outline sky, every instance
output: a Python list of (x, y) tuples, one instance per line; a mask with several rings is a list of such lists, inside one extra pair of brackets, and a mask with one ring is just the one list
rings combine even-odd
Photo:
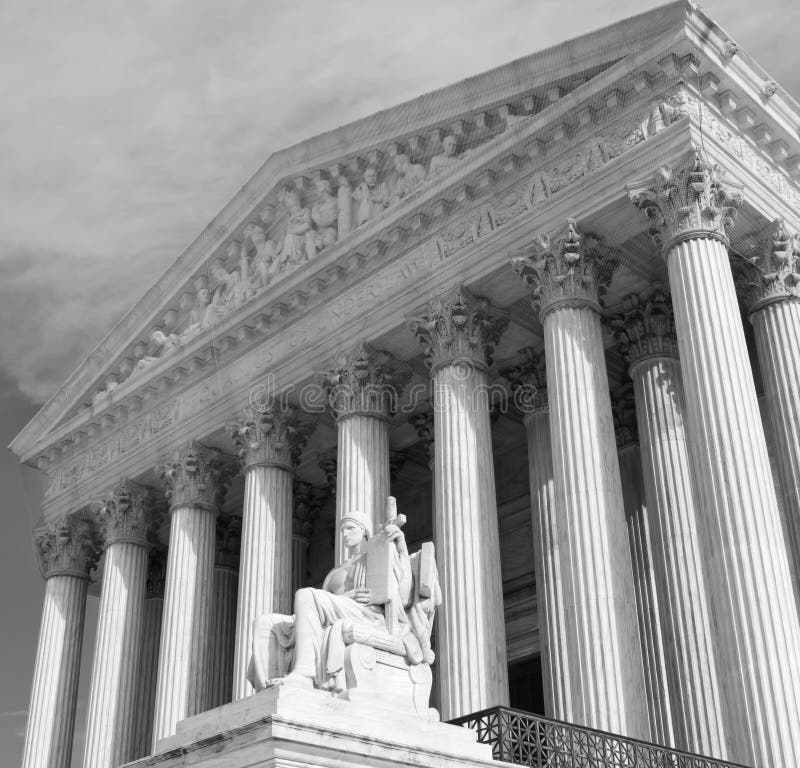
[[(74, 1), (0, 0), (0, 441), (6, 446), (122, 314), (137, 300), (273, 151), (373, 112), (661, 4), (647, 0), (573, 0), (405, 0), (210, 2), (203, 0)], [(31, 530), (39, 515), (42, 491), (38, 476), (0, 447), (0, 617), (0, 768), (16, 768), (20, 761), (43, 589), (32, 551)], [(800, 26), (800, 4), (792, 0), (714, 0), (700, 5), (791, 94), (800, 98), (800, 72), (796, 60), (796, 36)], [(89, 598), (74, 763), (80, 765), (97, 600)]]

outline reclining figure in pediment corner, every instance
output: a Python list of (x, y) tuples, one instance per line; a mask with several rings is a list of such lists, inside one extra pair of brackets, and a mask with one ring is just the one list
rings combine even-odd
[(350, 557), (328, 574), (321, 589), (304, 588), (295, 592), (294, 615), (269, 614), (254, 620), (253, 650), (247, 678), (257, 691), (278, 683), (327, 690), (343, 698), (438, 720), (438, 713), (429, 707), (434, 655), (430, 641), (436, 607), (442, 603), (433, 543), (425, 542), (419, 551), (409, 556), (402, 528), (406, 517), (397, 514), (394, 497), (387, 498), (385, 521), (377, 535), (372, 538), (370, 517), (356, 510), (343, 517), (339, 526)]

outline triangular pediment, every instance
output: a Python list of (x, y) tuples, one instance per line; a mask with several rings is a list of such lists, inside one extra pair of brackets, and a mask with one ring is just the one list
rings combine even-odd
[[(164, 389), (178, 387), (217, 364), (220, 353), (245, 347), (293, 312), (302, 312), (311, 295), (350, 280), (355, 270), (367, 270), (392, 248), (428, 240), (441, 249), (444, 224), (460, 220), (474, 198), (496, 192), (501, 203), (520, 193), (509, 189), (503, 179), (516, 179), (521, 166), (527, 163), (531, 178), (520, 200), (507, 206), (529, 206), (535, 193), (537, 163), (577, 145), (587, 167), (615, 156), (593, 138), (598, 120), (613, 121), (626, 102), (647, 102), (653, 89), (660, 92), (693, 77), (716, 93), (725, 85), (724, 33), (694, 7), (680, 1), (519, 60), (274, 153), (136, 305), (119, 322), (10, 446), (25, 461), (32, 461), (69, 441), (88, 440), (142, 409)], [(774, 102), (776, 131), (789, 122), (793, 102), (782, 94)], [(409, 158), (404, 175), (397, 172), (399, 154)], [(363, 185), (371, 167), (378, 173), (375, 185)], [(788, 147), (781, 161), (791, 155), (788, 140), (770, 137)], [(743, 58), (744, 68), (756, 66)], [(449, 236), (461, 237), (451, 226)]]

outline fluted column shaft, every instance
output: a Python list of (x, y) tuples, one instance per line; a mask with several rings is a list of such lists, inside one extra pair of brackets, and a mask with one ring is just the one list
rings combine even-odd
[(83, 768), (112, 768), (132, 760), (135, 719), (135, 701), (139, 671), (143, 605), (145, 594), (148, 564), (147, 531), (152, 521), (149, 498), (142, 490), (138, 491), (124, 481), (100, 510), (99, 519), (106, 538), (105, 559), (89, 700)]
[(446, 720), (493, 706), (508, 704), (508, 681), (502, 583), (499, 553), (499, 538), (489, 413), (485, 395), (480, 396), (480, 389), (486, 387), (486, 373), (468, 366), (444, 365), (434, 374), (435, 444), (435, 492), (436, 544), (443, 596), (437, 632), (439, 651), (442, 717)]
[(720, 709), (720, 695), (714, 659), (711, 627), (699, 532), (699, 509), (684, 424), (685, 397), (680, 362), (675, 356), (651, 355), (635, 361), (631, 367), (652, 544), (654, 568), (659, 596), (659, 616), (663, 635), (670, 651), (666, 656), (666, 684), (669, 693), (674, 744), (677, 748), (724, 759), (727, 753)]
[(715, 237), (696, 236), (678, 240), (667, 249), (667, 259), (686, 394), (688, 423), (702, 507), (702, 552), (714, 608), (719, 673), (724, 682), (724, 708), (730, 759), (760, 767), (800, 765), (800, 731), (797, 727), (797, 713), (800, 709), (800, 625), (792, 596), (790, 574), (754, 385), (725, 245)]
[(151, 553), (146, 592), (143, 607), (138, 680), (136, 684), (137, 692), (134, 710), (135, 728), (132, 755), (132, 759), (138, 759), (151, 753), (158, 668), (158, 662), (163, 612), (166, 559), (165, 553)]
[(233, 686), (233, 674), (235, 650), (236, 614), (238, 586), (239, 579), (237, 570), (227, 565), (218, 565), (214, 569), (213, 600), (214, 609), (211, 621), (210, 641), (209, 690), (205, 709), (211, 709), (230, 702)]
[(36, 656), (34, 675), (22, 764), (24, 768), (67, 768), (71, 765), (76, 703), (88, 579), (70, 575), (54, 575), (46, 581), (43, 610)]
[(22, 760), (22, 768), (69, 768), (71, 762), (86, 600), (89, 572), (97, 561), (90, 534), (69, 522), (60, 527), (48, 529), (36, 541), (46, 578), (45, 591)]
[(639, 738), (649, 737), (630, 550), (626, 528), (599, 313), (589, 305), (563, 306), (553, 309), (544, 316), (544, 325), (556, 509), (556, 540), (560, 556), (559, 567), (566, 618), (564, 658), (569, 666), (573, 722)]
[(548, 408), (542, 408), (525, 416), (531, 501), (534, 558), (545, 709), (546, 716), (568, 721), (572, 720), (571, 700), (569, 694), (569, 668), (563, 656), (565, 624), (564, 607), (558, 570), (560, 555), (555, 535), (555, 504), (551, 440)]
[[(800, 298), (788, 297), (767, 304), (751, 314), (750, 318), (754, 328), (757, 352), (763, 380), (766, 406), (775, 446), (776, 463), (782, 497), (782, 507), (790, 554), (790, 568), (796, 575), (800, 567), (800, 351), (797, 346), (800, 335)], [(796, 601), (800, 599), (800, 591), (794, 583)]]
[(212, 608), (216, 511), (203, 505), (179, 505), (172, 509), (160, 648), (153, 739), (154, 751), (160, 740), (175, 733), (177, 722), (204, 710), (207, 694), (207, 674)]
[(629, 443), (619, 449), (618, 456), (625, 514), (627, 522), (642, 652), (645, 687), (652, 740), (657, 743), (672, 746), (674, 742), (670, 712), (670, 697), (666, 682), (665, 649), (659, 622), (660, 609), (653, 566), (652, 544), (642, 477), (642, 460), (639, 446), (635, 443)]
[(142, 627), (142, 616), (147, 568), (147, 548), (145, 542), (119, 540), (107, 546), (98, 618), (98, 623), (89, 699), (84, 768), (114, 768), (133, 759), (132, 743), (135, 714), (134, 709)]
[(509, 696), (504, 613), (495, 482), (488, 397), (487, 372), (493, 347), (508, 324), (508, 316), (462, 286), (456, 286), (429, 303), (424, 315), (410, 320), (409, 325), (426, 352), (433, 377), (434, 427), (434, 534), (443, 600), (436, 629), (442, 717), (446, 720), (497, 705), (507, 705)]
[(286, 467), (255, 465), (245, 469), (245, 495), (242, 523), (242, 542), (236, 622), (236, 634), (233, 679), (233, 699), (237, 700), (253, 694), (254, 690), (246, 678), (252, 649), (252, 626), (255, 619), (266, 613), (292, 614), (291, 578), (292, 526), (292, 473)]
[(337, 529), (335, 558), (338, 565), (346, 558), (346, 552), (338, 526), (339, 522), (346, 513), (353, 510), (361, 511), (372, 518), (373, 532), (380, 529), (386, 499), (390, 494), (388, 418), (382, 414), (352, 413), (338, 418), (338, 448), (336, 511)]

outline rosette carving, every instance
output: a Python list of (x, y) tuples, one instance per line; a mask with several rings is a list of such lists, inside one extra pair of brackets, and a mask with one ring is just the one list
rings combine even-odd
[(228, 485), (234, 473), (234, 465), (230, 458), (214, 447), (206, 447), (192, 440), (186, 449), (175, 452), (172, 459), (159, 465), (157, 471), (165, 485), (167, 499), (172, 506), (193, 504), (206, 507), (215, 511), (219, 508), (224, 500)]
[(323, 383), (332, 409), (337, 418), (358, 414), (388, 417), (394, 413), (403, 387), (411, 376), (410, 368), (387, 352), (375, 349), (363, 341), (356, 348), (337, 357), (333, 368), (323, 374)]
[(549, 411), (545, 361), (544, 354), (539, 354), (531, 347), (527, 347), (520, 350), (521, 359), (516, 365), (502, 370), (501, 374), (509, 383), (515, 407), (524, 415), (532, 414)]
[(631, 200), (638, 209), (644, 212), (650, 224), (649, 233), (654, 242), (666, 253), (673, 244), (692, 237), (715, 237), (728, 245), (728, 232), (733, 226), (737, 211), (742, 201), (742, 189), (724, 178), (724, 170), (718, 165), (709, 165), (703, 158), (699, 150), (693, 150), (674, 164), (661, 166), (649, 177), (627, 188)]
[(157, 521), (151, 490), (124, 479), (103, 501), (98, 511), (98, 525), (106, 547), (117, 542), (128, 542), (146, 546), (151, 538)]
[(41, 567), (45, 578), (56, 575), (72, 575), (88, 579), (90, 573), (96, 566), (102, 550), (100, 539), (95, 528), (88, 522), (68, 517), (37, 530), (34, 535), (34, 541)]
[(775, 222), (775, 229), (771, 237), (757, 247), (755, 255), (744, 258), (748, 265), (737, 274), (737, 282), (746, 305), (750, 312), (754, 312), (766, 305), (775, 302), (800, 297), (800, 272), (797, 265), (800, 260), (800, 235), (787, 233), (783, 221)]
[(644, 358), (655, 356), (679, 357), (678, 346), (675, 331), (673, 310), (669, 297), (660, 283), (655, 283), (649, 296), (643, 299), (633, 293), (623, 300), (623, 311), (607, 320), (619, 350), (630, 367)]
[(293, 406), (281, 407), (277, 401), (272, 400), (257, 409), (250, 406), (245, 408), (242, 420), (231, 427), (231, 434), (237, 452), (243, 467), (254, 466), (281, 466), (291, 471), (298, 465), (303, 449), (316, 426), (314, 422), (301, 420), (297, 409)]
[(511, 266), (528, 287), (533, 307), (539, 312), (542, 320), (547, 313), (564, 306), (590, 306), (599, 312), (601, 300), (611, 280), (616, 264), (616, 260), (595, 234), (583, 234), (578, 231), (575, 219), (569, 218), (566, 224), (566, 228), (554, 237), (540, 234), (536, 237), (525, 255), (511, 258)]
[(441, 295), (430, 303), (425, 314), (409, 320), (409, 328), (423, 347), (427, 363), (433, 370), (446, 364), (465, 363), (486, 371), (491, 364), (493, 348), (508, 325), (507, 313), (492, 306), (486, 298), (474, 295), (461, 285)]
[(238, 570), (240, 557), (241, 541), (241, 527), (242, 521), (241, 517), (232, 515), (218, 515), (216, 523), (215, 567), (227, 568), (231, 570)]

